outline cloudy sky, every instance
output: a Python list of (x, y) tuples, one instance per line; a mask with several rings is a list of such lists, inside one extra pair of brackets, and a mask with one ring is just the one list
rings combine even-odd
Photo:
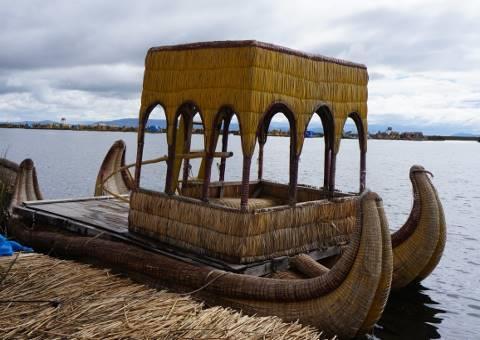
[(222, 1), (140, 1), (46, 1), (0, 0), (0, 121), (59, 119), (63, 115), (68, 121), (116, 119), (136, 116), (138, 112), (144, 57), (148, 47), (169, 44), (214, 40), (255, 39), (306, 51), (365, 63), (369, 69), (369, 119), (372, 124), (409, 125), (459, 132), (480, 133), (480, 1), (409, 1), (318, 1), (288, 0)]

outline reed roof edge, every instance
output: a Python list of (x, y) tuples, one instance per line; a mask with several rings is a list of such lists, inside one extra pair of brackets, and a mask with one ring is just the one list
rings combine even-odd
[(296, 56), (317, 61), (320, 61), (338, 64), (344, 66), (362, 69), (367, 69), (366, 65), (336, 58), (329, 57), (318, 54), (308, 53), (273, 44), (252, 40), (227, 40), (225, 41), (212, 41), (191, 43), (171, 45), (167, 45), (155, 47), (151, 47), (148, 52), (148, 54), (157, 52), (168, 51), (175, 51), (199, 49), (224, 48), (255, 47), (270, 50), (277, 52)]

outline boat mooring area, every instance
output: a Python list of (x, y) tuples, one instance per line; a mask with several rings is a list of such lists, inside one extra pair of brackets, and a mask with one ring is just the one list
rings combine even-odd
[(13, 257), (0, 257), (0, 302), (2, 306), (2, 313), (0, 317), (0, 330), (2, 338), (27, 338), (31, 339), (56, 338), (145, 338), (196, 339), (200, 338), (217, 339), (231, 338), (266, 339), (320, 339), (324, 337), (313, 328), (301, 326), (297, 323), (286, 323), (275, 317), (251, 317), (227, 308), (219, 307), (208, 308), (186, 295), (156, 290), (117, 275), (108, 270), (34, 253), (17, 253)]

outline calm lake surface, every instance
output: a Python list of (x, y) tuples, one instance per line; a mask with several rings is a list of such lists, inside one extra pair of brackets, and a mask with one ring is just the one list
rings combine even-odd
[[(410, 165), (420, 164), (435, 174), (433, 181), (439, 193), (445, 210), (448, 232), (445, 252), (437, 269), (421, 285), (391, 296), (384, 315), (375, 332), (376, 337), (384, 339), (410, 338), (415, 339), (442, 338), (465, 339), (480, 339), (480, 142), (422, 142), (370, 140), (368, 146), (367, 173), (367, 186), (382, 197), (392, 231), (398, 229), (407, 219), (412, 202), (411, 184), (408, 177)], [(136, 150), (136, 133), (6, 129), (0, 129), (0, 156), (19, 162), (26, 158), (32, 158), (36, 165), (40, 186), (45, 198), (66, 198), (92, 195), (98, 169), (108, 149), (115, 140), (122, 139), (127, 143), (127, 162), (134, 161)], [(359, 148), (357, 140), (342, 140), (337, 163), (337, 188), (346, 191), (358, 191)], [(288, 160), (289, 138), (269, 137), (265, 147), (264, 178), (284, 182), (288, 182)], [(305, 141), (299, 172), (299, 183), (320, 186), (323, 182), (323, 139), (313, 138)], [(240, 137), (229, 136), (230, 149), (235, 155), (227, 161), (227, 179), (241, 179), (241, 154)], [(163, 188), (165, 165), (156, 165), (142, 168), (142, 186), (157, 189)], [(165, 134), (148, 134), (146, 138), (145, 159), (156, 157), (167, 153)], [(192, 149), (203, 149), (202, 137), (194, 135)], [(256, 163), (252, 170), (252, 179), (256, 173)], [(198, 166), (197, 159), (193, 164), (193, 172)]]

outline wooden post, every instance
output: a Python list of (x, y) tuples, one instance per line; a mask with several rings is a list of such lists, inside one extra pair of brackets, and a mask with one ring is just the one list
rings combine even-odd
[(141, 169), (143, 156), (144, 144), (144, 135), (145, 131), (144, 128), (144, 124), (142, 123), (139, 127), (138, 133), (137, 152), (135, 171), (135, 179), (134, 183), (135, 185), (135, 189), (139, 189), (140, 185)]
[[(229, 118), (225, 118), (223, 126), (222, 137), (222, 152), (227, 152), (228, 145), (228, 141), (229, 127), (231, 120), (231, 115)], [(224, 181), (226, 164), (226, 158), (222, 157), (220, 162), (219, 175), (219, 181)]]
[(258, 180), (262, 180), (263, 176), (263, 159), (264, 147), (265, 141), (260, 141), (259, 139), (259, 145), (258, 164)]
[(206, 202), (207, 200), (208, 202), (209, 194), (209, 187), (211, 179), (211, 171), (213, 160), (213, 154), (212, 152), (208, 152), (206, 158), (205, 169), (205, 173), (202, 190), (202, 200)]
[(334, 150), (332, 148), (331, 153), (331, 163), (329, 181), (329, 189), (331, 197), (333, 197), (335, 189), (335, 185), (336, 165), (336, 154)]
[(360, 193), (364, 191), (366, 187), (366, 150), (363, 148), (362, 147), (360, 158)]
[(331, 163), (331, 159), (332, 151), (329, 145), (325, 144), (324, 161), (324, 182), (323, 186), (324, 190), (330, 190), (330, 181)]
[(291, 156), (290, 155), (291, 160), (290, 165), (290, 172), (289, 191), (288, 196), (289, 194), (289, 203), (290, 205), (294, 205), (296, 204), (297, 196), (297, 188), (298, 174), (299, 160), (299, 156), (298, 156), (293, 152)]
[[(188, 114), (188, 118), (185, 119), (185, 135), (183, 153), (187, 155), (190, 151), (192, 133), (193, 125), (193, 119), (194, 118), (189, 115)], [(182, 188), (188, 184), (188, 179), (190, 167), (190, 160), (188, 159), (183, 159), (183, 169), (182, 184)]]
[(167, 171), (165, 183), (165, 192), (169, 195), (173, 195), (174, 191), (173, 189), (172, 191), (173, 168), (175, 157), (175, 142), (172, 142), (174, 143), (168, 145), (168, 154), (167, 167)]
[(248, 156), (244, 155), (243, 160), (242, 182), (240, 196), (241, 194), (241, 211), (245, 212), (248, 211), (248, 207), (249, 187), (250, 169), (251, 165), (251, 156)]

